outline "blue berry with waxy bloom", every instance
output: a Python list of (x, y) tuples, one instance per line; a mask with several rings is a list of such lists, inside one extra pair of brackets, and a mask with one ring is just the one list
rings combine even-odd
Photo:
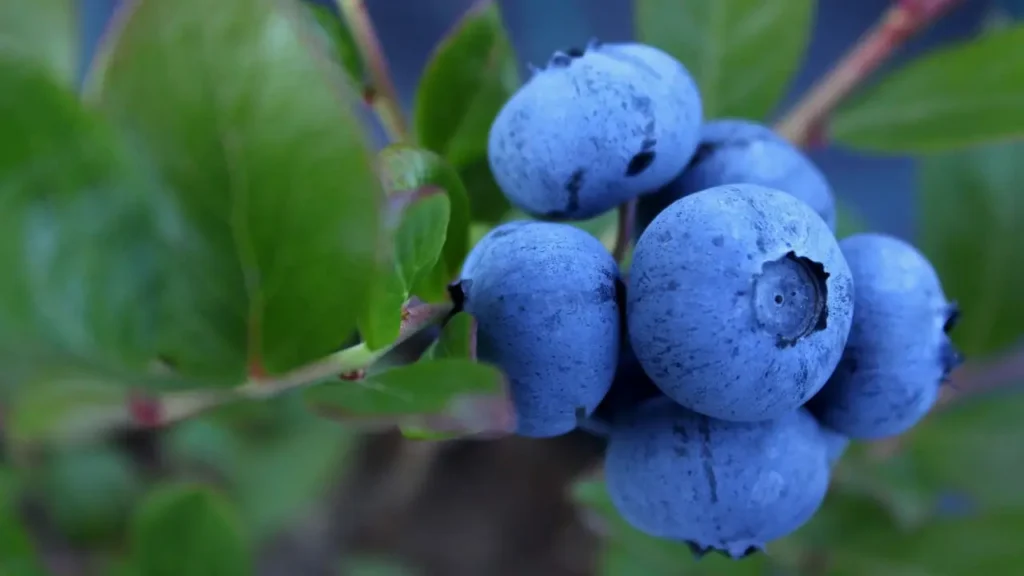
[(533, 216), (556, 221), (589, 219), (643, 194), (656, 191), (677, 176), (689, 162), (697, 146), (702, 119), (698, 93), (691, 88), (681, 92), (678, 72), (667, 82), (665, 73), (634, 58), (603, 51), (593, 42), (587, 48), (555, 53), (544, 68), (539, 70), (504, 104), (489, 130), (488, 159), (494, 178), (512, 205)]
[(841, 358), (853, 316), (854, 280), (830, 228), (812, 208), (787, 193), (755, 185), (747, 184), (716, 187), (678, 199), (655, 218), (636, 244), (627, 289), (627, 321), (632, 347), (649, 378), (668, 396), (691, 410), (724, 420), (753, 421), (776, 418), (806, 403), (825, 383)]
[(674, 180), (656, 193), (644, 196), (638, 204), (636, 229), (638, 235), (661, 210), (682, 196), (720, 185), (749, 183), (765, 186), (786, 192), (810, 205), (834, 231), (836, 224), (836, 212), (834, 196), (830, 185), (821, 170), (801, 151), (765, 125), (743, 119), (719, 119), (704, 124), (699, 145), (687, 168)]
[(937, 401), (940, 385), (963, 359), (947, 335), (958, 319), (958, 307), (945, 296), (940, 279), (928, 259), (908, 242), (885, 234), (865, 233), (847, 237), (840, 244), (856, 283), (854, 317), (850, 336), (841, 361), (826, 385), (808, 405), (824, 425), (855, 439), (878, 439), (903, 433), (920, 421)]
[(717, 549), (736, 559), (762, 549), (768, 542), (789, 535), (808, 521), (821, 506), (830, 480), (824, 436), (814, 432), (813, 418), (802, 408), (772, 420), (748, 423), (722, 421), (689, 411), (666, 398), (657, 398), (636, 406), (613, 423), (605, 459), (605, 476), (612, 503), (627, 522), (647, 535), (688, 542), (699, 553)]
[(495, 364), (505, 373), (516, 414), (518, 435), (534, 437), (552, 437), (573, 431), (579, 419), (590, 415), (604, 398), (615, 375), (620, 344), (621, 316), (619, 302), (622, 289), (617, 264), (602, 244), (587, 232), (564, 223), (517, 221), (497, 226), (478, 242), (465, 261), (460, 280), (464, 308), (477, 320), (477, 349), (480, 360)]

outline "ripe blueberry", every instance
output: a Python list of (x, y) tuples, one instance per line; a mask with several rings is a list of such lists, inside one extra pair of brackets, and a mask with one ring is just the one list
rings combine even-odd
[(834, 196), (828, 181), (816, 165), (799, 150), (768, 127), (752, 121), (737, 119), (721, 119), (706, 123), (702, 128), (700, 144), (686, 169), (675, 179), (657, 193), (643, 196), (638, 205), (636, 230), (638, 235), (659, 212), (674, 201), (686, 195), (719, 185), (747, 183), (761, 185), (786, 192), (810, 205), (834, 231), (836, 220)]
[(586, 232), (566, 224), (518, 221), (494, 227), (473, 249), (465, 262), (461, 276), (465, 310), (477, 320), (477, 349), (480, 360), (496, 364), (506, 374), (517, 419), (517, 434), (534, 437), (550, 437), (573, 431), (579, 417), (590, 415), (606, 394), (615, 376), (621, 328), (618, 294), (621, 289), (616, 262), (598, 240)]
[(602, 52), (595, 43), (583, 50), (554, 54), (545, 68), (537, 71), (505, 104), (491, 126), (488, 145), (489, 164), (497, 182), (513, 205), (533, 216), (551, 220), (581, 220), (591, 218), (636, 197), (660, 189), (682, 171), (696, 149), (702, 117), (698, 93), (693, 89), (679, 91), (681, 70), (667, 82), (660, 70), (633, 59)]
[(923, 418), (937, 400), (939, 385), (962, 360), (947, 335), (957, 315), (956, 307), (947, 300), (939, 278), (926, 257), (906, 241), (882, 234), (868, 233), (848, 237), (839, 243), (851, 270), (856, 286), (853, 322), (849, 339), (841, 361), (826, 385), (810, 403), (810, 408), (826, 426), (855, 439), (877, 439), (903, 433)]
[(783, 192), (748, 184), (716, 187), (681, 198), (657, 216), (636, 244), (627, 289), (627, 321), (632, 346), (646, 373), (663, 392), (683, 406), (706, 415), (731, 421), (754, 421), (779, 417), (804, 404), (823, 386), (841, 358), (853, 315), (853, 279), (836, 241), (827, 225), (808, 205)]
[(726, 422), (691, 412), (663, 397), (647, 401), (620, 417), (612, 426), (605, 462), (605, 476), (612, 502), (624, 519), (636, 528), (655, 537), (687, 541), (699, 550), (717, 549), (738, 558), (792, 532), (808, 521), (821, 505), (829, 484), (829, 470), (823, 436), (816, 433), (813, 418), (802, 408), (775, 419), (752, 423)]

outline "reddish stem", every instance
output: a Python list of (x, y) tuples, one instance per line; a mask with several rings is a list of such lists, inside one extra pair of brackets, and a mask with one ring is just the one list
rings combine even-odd
[(815, 135), (831, 113), (844, 99), (885, 62), (908, 40), (936, 20), (961, 0), (896, 0), (875, 24), (823, 79), (818, 81), (801, 100), (776, 126), (776, 130), (795, 144), (806, 147), (811, 144)]

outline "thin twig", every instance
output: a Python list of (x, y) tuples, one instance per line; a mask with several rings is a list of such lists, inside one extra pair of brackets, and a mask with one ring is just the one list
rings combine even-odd
[(612, 254), (617, 262), (621, 263), (625, 257), (633, 240), (637, 200), (634, 198), (618, 207), (618, 219), (616, 236)]
[(799, 147), (811, 144), (817, 131), (831, 113), (846, 97), (895, 53), (909, 39), (932, 23), (961, 0), (896, 0), (875, 24), (823, 79), (818, 81), (776, 126), (777, 131)]
[(389, 67), (366, 6), (363, 0), (337, 0), (340, 11), (354, 38), (370, 76), (371, 88), (367, 91), (368, 99), (392, 142), (400, 142), (405, 140), (407, 135), (407, 124), (400, 106), (400, 102), (389, 71)]

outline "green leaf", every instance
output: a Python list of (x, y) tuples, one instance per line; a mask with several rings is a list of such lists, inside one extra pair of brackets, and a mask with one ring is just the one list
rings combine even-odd
[(964, 576), (989, 573), (1014, 573), (1024, 559), (1024, 550), (1019, 545), (1018, 535), (1024, 527), (1024, 514), (1019, 510), (1007, 510), (969, 517), (937, 518), (912, 530), (904, 530), (886, 521), (879, 508), (862, 496), (832, 493), (825, 507), (802, 533), (817, 532), (824, 546), (823, 551), (831, 568), (827, 573), (831, 576), (858, 576), (864, 574), (883, 576), (901, 576), (909, 574), (924, 576)]
[(10, 406), (5, 431), (10, 441), (16, 443), (53, 442), (58, 443), (95, 440), (102, 432), (131, 422), (127, 408), (127, 392), (121, 387), (86, 379), (46, 379), (27, 382), (15, 390)]
[(754, 576), (765, 573), (767, 562), (762, 554), (735, 561), (711, 554), (697, 561), (687, 546), (679, 542), (647, 536), (632, 527), (622, 519), (611, 502), (604, 482), (596, 480), (583, 480), (573, 486), (573, 499), (596, 517), (591, 520), (605, 537), (605, 545), (601, 557), (601, 576), (632, 576), (639, 573), (648, 576), (673, 576), (678, 574)]
[(854, 445), (843, 457), (833, 475), (835, 486), (848, 493), (856, 493), (870, 498), (887, 512), (891, 522), (901, 527), (916, 527), (931, 519), (936, 512), (937, 494), (930, 493), (926, 486), (922, 485), (922, 478), (915, 462), (908, 458), (892, 458), (882, 459), (870, 455), (869, 445)]
[(5, 128), (0, 147), (0, 269), (7, 271), (0, 283), (0, 354), (4, 363), (4, 378), (14, 382), (39, 369), (68, 366), (113, 378), (142, 377), (157, 351), (157, 326), (162, 325), (166, 279), (161, 268), (178, 233), (174, 213), (163, 201), (160, 191), (144, 172), (144, 160), (132, 154), (101, 120), (82, 108), (73, 92), (56, 84), (42, 69), (32, 67), (29, 62), (0, 58), (0, 124)]
[(450, 319), (442, 329), (441, 335), (431, 350), (431, 358), (450, 358), (475, 359), (475, 326), (474, 319), (467, 312), (459, 312)]
[(358, 312), (368, 297), (378, 253), (381, 190), (347, 82), (304, 43), (310, 27), (297, 4), (275, 0), (222, 0), (212, 12), (206, 0), (141, 0), (127, 13), (94, 89), (107, 111), (138, 136), (142, 145), (159, 159), (159, 167), (191, 229), (190, 243), (175, 253), (176, 320), (164, 328), (165, 352), (178, 371), (219, 385), (238, 384), (253, 369), (279, 374), (332, 353), (353, 333)]
[(22, 58), (47, 71), (64, 85), (71, 86), (75, 83), (76, 77), (78, 35), (75, 3), (71, 0), (34, 0), (29, 2), (11, 1), (0, 3), (0, 53), (7, 57)]
[(345, 21), (339, 15), (334, 5), (325, 5), (306, 2), (302, 5), (310, 12), (323, 33), (331, 54), (350, 76), (357, 86), (362, 86), (366, 77), (365, 67), (356, 42)]
[(374, 289), (367, 304), (362, 309), (358, 322), (360, 336), (370, 349), (376, 350), (386, 347), (397, 339), (400, 333), (402, 317), (402, 308), (408, 297), (408, 292), (401, 274), (393, 258), (389, 256), (381, 265), (374, 280)]
[(394, 559), (384, 557), (360, 556), (349, 556), (343, 563), (342, 574), (349, 576), (415, 576), (419, 573), (408, 568), (398, 561)]
[(232, 397), (203, 390), (189, 391), (165, 395), (154, 401), (154, 413), (144, 421), (137, 421), (133, 408), (133, 398), (129, 389), (121, 384), (79, 375), (52, 375), (24, 382), (12, 392), (9, 413), (6, 429), (10, 442), (25, 444), (85, 444), (96, 441), (108, 433), (137, 423), (147, 425), (161, 425), (221, 404)]
[(254, 573), (249, 544), (246, 540), (236, 512), (222, 496), (215, 492), (198, 486), (182, 485), (168, 485), (154, 489), (140, 506), (134, 518), (131, 542), (133, 557), (139, 576), (175, 576), (186, 574), (193, 576), (250, 576)]
[(231, 480), (244, 524), (254, 538), (262, 538), (270, 536), (310, 511), (340, 476), (343, 463), (353, 440), (352, 435), (334, 423), (320, 419), (306, 413), (303, 417), (271, 437), (253, 439), (241, 448), (236, 456), (238, 463)]
[(395, 259), (405, 286), (415, 289), (438, 263), (443, 248), (450, 215), (450, 203), (447, 196), (436, 188), (410, 194), (417, 196), (404, 211), (401, 223), (395, 233)]
[(131, 509), (143, 488), (142, 479), (127, 455), (109, 447), (96, 446), (58, 451), (48, 461), (39, 484), (50, 516), (63, 534), (80, 543), (93, 544), (113, 542), (119, 539), (128, 519)]
[(450, 206), (450, 215), (444, 240), (443, 264), (445, 285), (457, 276), (468, 250), (470, 218), (469, 199), (466, 189), (454, 168), (440, 156), (430, 151), (402, 145), (393, 145), (382, 150), (378, 159), (385, 188), (391, 197), (403, 192), (410, 193), (432, 185), (444, 191), (448, 198)]
[(188, 420), (177, 425), (165, 432), (163, 444), (166, 450), (168, 459), (177, 469), (194, 470), (199, 467), (202, 472), (213, 471), (223, 477), (228, 475), (238, 467), (240, 438), (235, 432), (214, 418), (207, 417)]
[(1024, 179), (1024, 142), (977, 147), (960, 152), (926, 157), (920, 162), (919, 245), (936, 267), (948, 297), (959, 302), (963, 314), (951, 337), (968, 356), (975, 357), (995, 352), (1018, 341), (1024, 333), (1024, 309), (1019, 304), (1019, 288), (1024, 282), (1024, 232), (1019, 225), (1024, 218), (1024, 199), (1020, 192), (1020, 184)]
[(347, 412), (357, 415), (406, 415), (435, 412), (443, 409), (456, 397), (466, 394), (500, 394), (503, 380), (501, 373), (492, 366), (467, 360), (451, 358), (420, 362), (401, 367), (389, 369), (363, 381), (349, 382), (331, 382), (312, 387), (306, 391), (306, 400), (319, 409)]
[(22, 491), (21, 483), (14, 471), (6, 467), (0, 467), (0, 573), (13, 576), (42, 576), (46, 574), (43, 570), (33, 542), (24, 525), (18, 506)]
[[(446, 287), (458, 274), (468, 250), (470, 218), (468, 195), (456, 171), (440, 156), (430, 151), (404, 145), (393, 145), (382, 150), (378, 158), (382, 179), (389, 198), (392, 233), (391, 252), (380, 265), (375, 281), (375, 289), (359, 318), (360, 334), (371, 349), (384, 348), (398, 337), (403, 305), (412, 294), (428, 301), (439, 301), (447, 296)], [(435, 193), (443, 189), (447, 205)]]
[(1020, 425), (1020, 415), (1024, 409), (1024, 398), (1017, 389), (1008, 394), (1001, 394), (964, 401), (931, 416), (915, 429), (910, 437), (905, 450), (906, 457), (914, 464), (920, 489), (935, 499), (945, 492), (962, 493), (976, 503), (983, 512), (1013, 509), (1024, 510), (1024, 492), (1020, 491), (1019, 475), (1024, 474), (1024, 454), (1019, 448), (1024, 439), (1024, 430)]
[(520, 85), (516, 59), (504, 29), (497, 6), (492, 1), (483, 0), (470, 10), (437, 48), (428, 63), (417, 90), (414, 107), (414, 123), (419, 144), (444, 156), (459, 171), (469, 190), (474, 219), (496, 220), (509, 207), (490, 174), (487, 158), (487, 141), (491, 123), (505, 102)]
[(848, 204), (843, 202), (837, 202), (836, 209), (836, 238), (841, 239), (859, 233), (865, 232), (867, 228), (862, 216), (858, 211)]
[(1019, 104), (1024, 98), (1024, 25), (1017, 25), (1007, 29), (989, 32), (979, 39), (936, 50), (902, 67), (837, 110), (828, 126), (830, 137), (848, 146), (879, 152), (936, 152), (1024, 135), (1024, 110)]
[(496, 182), (490, 168), (489, 162), (486, 156), (481, 157), (458, 167), (458, 171), (466, 187), (470, 191), (471, 211), (473, 221), (493, 224), (499, 222), (512, 206)]
[(635, 25), (637, 39), (667, 51), (681, 61), (693, 75), (701, 91), (705, 118), (739, 117), (763, 120), (771, 113), (784, 93), (802, 61), (809, 39), (815, 4), (814, 0), (635, 0)]
[(489, 365), (458, 358), (444, 358), (433, 360), (426, 360), (374, 374), (361, 381), (326, 382), (305, 390), (305, 399), (315, 411), (344, 422), (387, 428), (396, 425), (407, 426), (418, 434), (433, 432), (448, 434), (483, 434), (510, 431), (511, 410), (504, 393), (504, 377), (498, 369)]

